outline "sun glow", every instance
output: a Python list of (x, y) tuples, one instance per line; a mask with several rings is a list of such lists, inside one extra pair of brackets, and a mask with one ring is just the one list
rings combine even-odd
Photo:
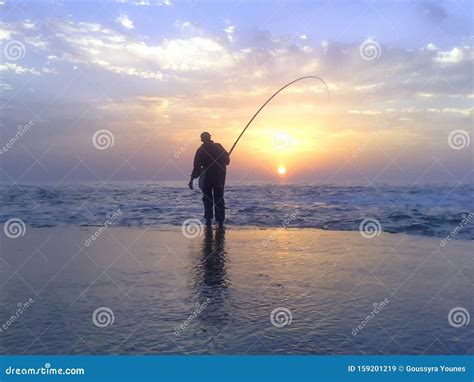
[(284, 165), (280, 165), (277, 170), (280, 175), (285, 175), (286, 173), (286, 167)]

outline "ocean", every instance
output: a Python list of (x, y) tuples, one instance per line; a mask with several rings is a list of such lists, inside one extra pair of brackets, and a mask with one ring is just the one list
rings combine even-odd
[[(367, 219), (376, 220), (379, 229), (385, 232), (445, 238), (455, 229), (454, 239), (474, 240), (474, 225), (469, 223), (472, 217), (474, 186), (466, 184), (462, 185), (390, 186), (386, 185), (366, 186), (259, 184), (230, 184), (226, 189), (226, 225), (235, 228), (255, 227), (316, 228), (328, 230), (357, 231)], [(41, 227), (73, 225), (78, 226), (99, 226), (112, 217), (110, 224), (125, 227), (161, 226), (165, 225), (180, 226), (187, 219), (193, 218), (202, 219), (203, 210), (200, 189), (189, 190), (184, 183), (172, 182), (130, 183), (55, 185), (30, 185), (0, 186), (0, 197), (2, 208), (0, 212), (0, 224), (12, 218), (19, 218), (27, 225)]]

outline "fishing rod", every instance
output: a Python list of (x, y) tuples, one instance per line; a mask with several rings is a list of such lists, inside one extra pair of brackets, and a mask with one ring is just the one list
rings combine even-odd
[(283, 90), (291, 85), (296, 82), (307, 79), (316, 79), (323, 83), (326, 88), (328, 95), (328, 100), (330, 103), (330, 94), (329, 89), (327, 85), (324, 80), (323, 81), (320, 77), (314, 76), (305, 76), (296, 79), (288, 83), (282, 87), (269, 98), (258, 110), (252, 117), (247, 124), (234, 143), (232, 147), (229, 152), (229, 156), (233, 151), (240, 139), (243, 135), (249, 126), (264, 107), (277, 95)]

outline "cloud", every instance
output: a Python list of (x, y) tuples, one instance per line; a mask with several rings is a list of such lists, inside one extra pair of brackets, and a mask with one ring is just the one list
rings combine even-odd
[[(37, 52), (43, 51), (43, 64), (57, 65), (61, 62), (69, 62), (75, 65), (81, 64), (89, 68), (96, 67), (113, 73), (146, 79), (153, 79), (162, 80), (165, 76), (177, 78), (176, 75), (197, 72), (205, 73), (220, 72), (236, 65), (242, 54), (237, 52), (232, 52), (217, 38), (205, 34), (189, 25), (191, 34), (185, 37), (166, 38), (159, 41), (151, 42), (147, 39), (141, 40), (133, 36), (113, 30), (98, 23), (57, 20), (46, 20), (39, 31), (33, 30), (30, 26), (23, 23), (11, 24), (0, 24), (0, 37), (8, 40), (13, 36), (28, 47), (34, 48)], [(121, 25), (132, 26), (127, 23), (128, 18), (123, 17)], [(55, 68), (49, 68), (48, 72), (53, 73)], [(15, 72), (10, 66), (9, 71)], [(16, 69), (17, 74), (22, 70)], [(183, 25), (187, 29), (187, 23)]]
[(116, 23), (117, 22), (127, 29), (130, 30), (134, 28), (133, 21), (129, 19), (127, 15), (122, 15), (116, 19)]
[(9, 25), (5, 23), (1, 22), (0, 23), (0, 41), (4, 40), (8, 40), (11, 39), (13, 34), (15, 34), (15, 32), (13, 28)]
[(28, 19), (26, 19), (23, 23), (24, 28), (29, 29), (34, 29), (35, 27), (35, 23)]
[[(247, 92), (272, 86), (277, 78), (281, 81), (290, 80), (296, 75), (315, 74), (331, 79), (331, 85), (345, 101), (357, 103), (362, 95), (368, 102), (373, 100), (393, 102), (398, 99), (406, 103), (410, 101), (409, 97), (420, 93), (431, 94), (436, 98), (440, 96), (466, 95), (468, 91), (462, 85), (467, 84), (471, 75), (472, 53), (466, 43), (441, 52), (433, 42), (417, 50), (409, 50), (381, 44), (380, 57), (372, 61), (365, 61), (360, 54), (360, 42), (350, 43), (310, 41), (299, 33), (284, 35), (273, 34), (268, 31), (255, 30), (252, 36), (238, 39), (246, 44), (238, 46), (227, 43), (239, 35), (239, 30), (227, 20), (222, 34), (213, 35), (187, 21), (175, 23), (179, 30), (174, 37), (170, 34), (161, 40), (135, 36), (112, 29), (99, 23), (56, 20), (46, 20), (39, 31), (32, 31), (23, 25), (0, 24), (5, 37), (15, 31), (15, 38), (44, 53), (44, 63), (55, 67), (66, 62), (76, 65), (84, 65), (90, 70), (96, 68), (115, 74), (146, 79), (155, 79), (177, 84), (182, 88), (195, 88), (202, 92), (209, 91), (211, 86), (217, 86), (210, 80), (218, 77), (222, 87), (243, 89)], [(359, 110), (358, 105), (346, 105), (345, 110)], [(422, 101), (429, 97), (416, 97)]]
[(462, 61), (464, 56), (463, 51), (459, 47), (455, 47), (449, 51), (439, 51), (434, 59), (438, 62), (447, 64), (454, 63), (458, 63)]
[(175, 26), (181, 30), (182, 31), (183, 31), (189, 28), (194, 28), (193, 24), (188, 21), (182, 21), (178, 20), (175, 22)]
[(30, 68), (25, 67), (12, 63), (7, 63), (3, 64), (0, 64), (0, 72), (4, 72), (8, 71), (12, 72), (16, 74), (25, 74), (40, 75), (40, 74), (37, 70)]
[(147, 0), (141, 0), (133, 2), (131, 4), (139, 6), (149, 6), (151, 5), (149, 1)]
[(53, 28), (55, 32), (54, 37), (62, 41), (65, 53), (64, 58), (72, 62), (96, 65), (113, 72), (127, 74), (144, 78), (162, 78), (165, 71), (179, 71), (183, 72), (220, 70), (236, 63), (238, 55), (232, 54), (220, 43), (211, 37), (199, 36), (187, 38), (164, 39), (159, 44), (150, 44), (94, 24), (76, 24), (69, 22), (55, 22)]
[(9, 40), (11, 37), (11, 32), (7, 30), (0, 29), (0, 41), (3, 40)]
[(234, 38), (234, 32), (235, 26), (229, 25), (224, 30), (225, 34), (226, 32), (227, 37), (230, 42), (233, 42)]
[(170, 0), (117, 0), (114, 2), (117, 2), (123, 4), (127, 4), (137, 6), (150, 6), (154, 5), (159, 6), (171, 6), (172, 4)]

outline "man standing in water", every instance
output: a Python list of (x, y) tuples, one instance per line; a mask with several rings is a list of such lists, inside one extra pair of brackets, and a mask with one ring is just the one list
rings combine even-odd
[(228, 153), (220, 143), (214, 143), (211, 139), (211, 135), (207, 132), (203, 132), (200, 136), (202, 144), (197, 150), (195, 155), (193, 169), (190, 180), (188, 185), (190, 189), (193, 189), (193, 180), (199, 177), (199, 185), (203, 193), (204, 215), (207, 227), (211, 225), (214, 214), (220, 228), (222, 228), (225, 220), (225, 210), (224, 191), (226, 172), (226, 167), (230, 162), (230, 158)]

